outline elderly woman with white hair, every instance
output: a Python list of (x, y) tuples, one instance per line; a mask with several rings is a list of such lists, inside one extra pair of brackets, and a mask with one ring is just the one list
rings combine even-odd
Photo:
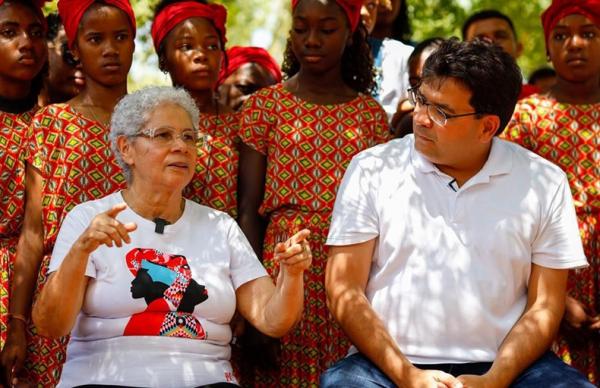
[(198, 111), (192, 99), (184, 90), (167, 87), (154, 87), (125, 96), (116, 107), (111, 121), (111, 141), (118, 160), (124, 169), (129, 187), (101, 199), (80, 204), (68, 214), (60, 229), (49, 267), (50, 277), (34, 307), (33, 318), (40, 333), (55, 338), (71, 333), (60, 386), (215, 387), (237, 385), (229, 360), (232, 335), (229, 323), (236, 309), (261, 332), (274, 337), (282, 336), (300, 319), (303, 302), (303, 273), (311, 264), (311, 255), (307, 240), (309, 232), (305, 229), (278, 245), (277, 252), (282, 271), (274, 285), (235, 222), (226, 214), (184, 199), (181, 192), (193, 177), (196, 158)]

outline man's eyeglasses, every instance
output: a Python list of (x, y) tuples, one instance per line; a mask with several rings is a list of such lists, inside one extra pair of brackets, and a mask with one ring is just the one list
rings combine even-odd
[(198, 140), (198, 135), (196, 130), (192, 129), (185, 129), (180, 132), (171, 127), (159, 127), (157, 128), (153, 128), (145, 129), (133, 135), (135, 137), (144, 137), (149, 139), (161, 146), (170, 146), (174, 144), (177, 139), (181, 139), (187, 147), (196, 147)]
[(409, 100), (415, 107), (419, 106), (426, 107), (429, 119), (435, 123), (440, 126), (446, 126), (447, 120), (455, 118), (476, 115), (482, 115), (482, 113), (477, 112), (473, 112), (461, 114), (451, 114), (447, 113), (440, 107), (427, 101), (423, 95), (419, 92), (418, 87), (408, 89), (408, 94)]

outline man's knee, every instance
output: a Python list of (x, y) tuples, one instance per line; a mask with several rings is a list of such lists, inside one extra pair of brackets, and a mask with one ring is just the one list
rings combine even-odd
[(395, 386), (387, 376), (382, 372), (371, 362), (367, 358), (360, 354), (356, 353), (341, 360), (335, 364), (322, 374), (320, 380), (320, 386), (323, 388), (352, 388), (391, 387)]
[(574, 368), (566, 364), (550, 351), (543, 355), (524, 371), (512, 384), (512, 388), (546, 387), (551, 388), (596, 388), (584, 375)]

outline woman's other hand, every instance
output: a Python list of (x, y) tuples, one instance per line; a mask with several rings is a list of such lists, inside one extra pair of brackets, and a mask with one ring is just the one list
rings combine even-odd
[(275, 260), (279, 262), (281, 270), (290, 275), (301, 275), (304, 271), (310, 267), (312, 260), (312, 255), (308, 238), (311, 232), (307, 229), (303, 229), (295, 234), (284, 242), (278, 243), (275, 247), (274, 252), (275, 256)]

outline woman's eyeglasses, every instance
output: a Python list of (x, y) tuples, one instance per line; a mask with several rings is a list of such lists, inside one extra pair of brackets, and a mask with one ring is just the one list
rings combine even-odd
[(198, 135), (196, 130), (192, 129), (185, 129), (180, 132), (171, 127), (159, 127), (157, 128), (151, 128), (145, 129), (133, 135), (135, 137), (144, 137), (149, 139), (161, 146), (170, 146), (174, 144), (177, 139), (181, 139), (187, 147), (196, 147), (198, 140)]

